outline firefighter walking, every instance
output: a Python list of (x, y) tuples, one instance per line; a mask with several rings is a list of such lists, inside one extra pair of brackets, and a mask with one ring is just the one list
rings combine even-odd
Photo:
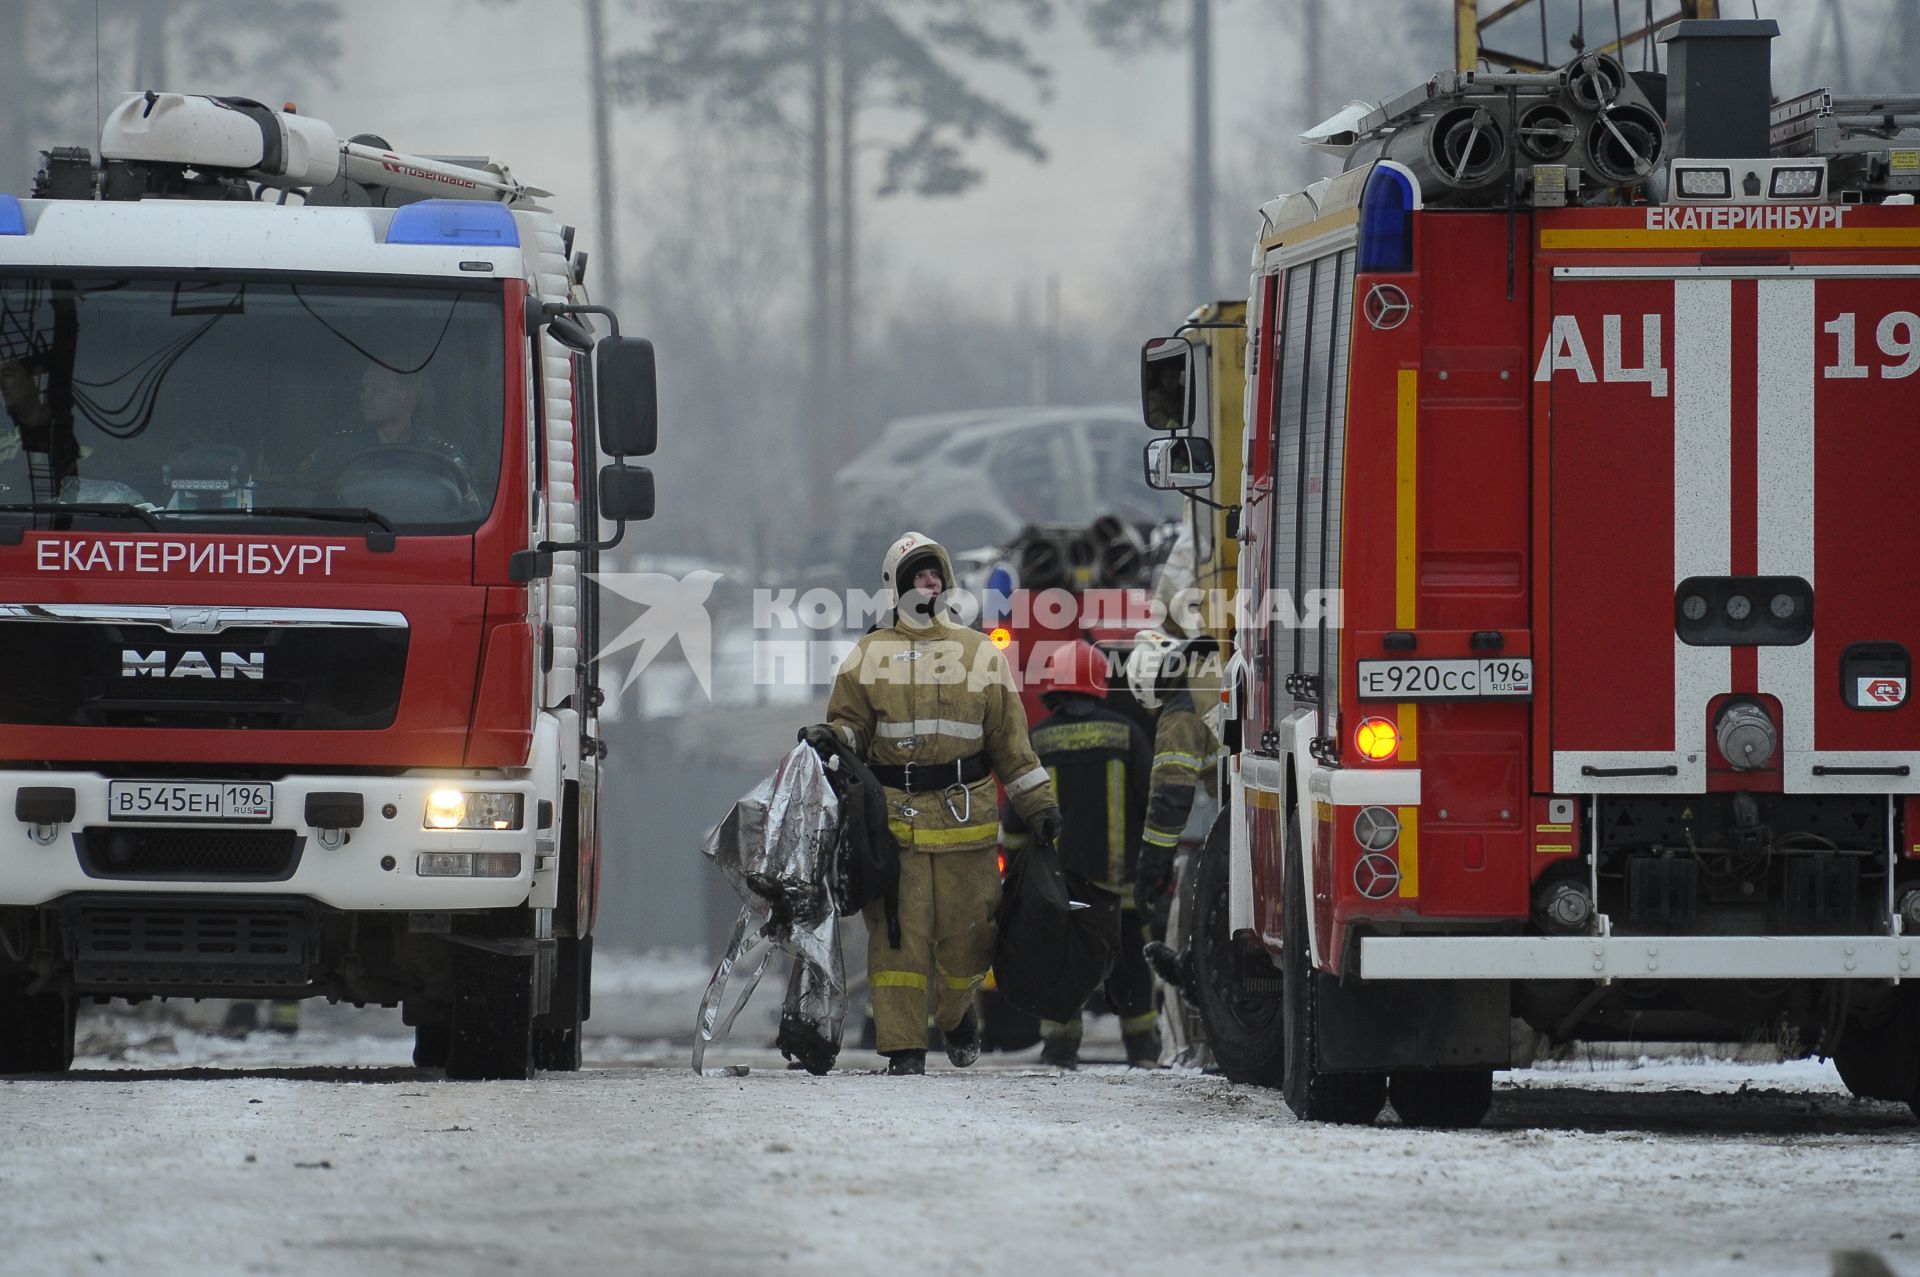
[(1212, 639), (1180, 639), (1158, 630), (1142, 630), (1127, 663), (1128, 687), (1141, 707), (1156, 714), (1149, 796), (1135, 879), (1135, 900), (1156, 941), (1164, 941), (1175, 878), (1177, 848), (1191, 813), (1198, 788), (1204, 785), (1212, 797), (1216, 782), (1212, 769), (1220, 750), (1220, 741), (1203, 716), (1218, 701), (1218, 679), (1211, 673), (1209, 657), (1217, 660)]
[[(1137, 1067), (1158, 1067), (1161, 1044), (1149, 972), (1142, 952), (1147, 936), (1131, 894), (1145, 817), (1152, 745), (1138, 723), (1103, 704), (1107, 695), (1107, 657), (1086, 641), (1059, 646), (1044, 666), (1041, 700), (1050, 713), (1032, 728), (1033, 748), (1053, 781), (1063, 816), (1058, 852), (1073, 900), (1087, 904), (1115, 943), (1117, 958), (1105, 986), (1108, 1003), (1120, 1020), (1127, 1063)], [(1042, 1062), (1068, 1069), (1076, 1068), (1084, 1025), (1078, 1015), (1068, 1022), (1042, 1021)], [(1001, 837), (1010, 855), (1019, 853), (1029, 842), (1026, 827), (1016, 810), (1006, 813)]]
[(974, 995), (992, 966), (1001, 883), (996, 856), (999, 815), (994, 783), (997, 776), (1012, 806), (1043, 840), (1053, 841), (1061, 827), (1053, 787), (1029, 744), (1025, 715), (1005, 658), (981, 633), (943, 618), (936, 600), (955, 580), (945, 548), (922, 534), (909, 532), (892, 543), (882, 563), (882, 586), (894, 603), (891, 618), (864, 635), (842, 665), (829, 700), (827, 722), (803, 729), (802, 737), (821, 749), (835, 733), (867, 763), (886, 790), (889, 825), (900, 847), (899, 912), (901, 943), (893, 946), (878, 902), (867, 907), (868, 969), (878, 1048), (893, 1075), (924, 1073), (929, 992), (950, 1062), (962, 1068), (978, 1059), (981, 1039)]

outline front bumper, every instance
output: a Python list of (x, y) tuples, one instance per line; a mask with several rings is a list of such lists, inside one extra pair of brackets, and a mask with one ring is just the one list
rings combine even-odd
[(1662, 980), (1829, 979), (1903, 980), (1920, 970), (1920, 936), (1612, 936), (1583, 937), (1371, 936), (1361, 938), (1360, 976), (1370, 980), (1567, 980), (1657, 979)]
[[(478, 779), (468, 775), (416, 776), (290, 775), (274, 780), (274, 819), (262, 825), (181, 821), (128, 823), (108, 820), (108, 777), (94, 772), (0, 771), (0, 906), (38, 906), (75, 893), (190, 893), (197, 895), (299, 896), (339, 910), (438, 911), (510, 907), (528, 900), (539, 855), (551, 853), (552, 830), (538, 830), (539, 797), (532, 779)], [(97, 857), (82, 855), (82, 831), (105, 830), (285, 831), (299, 841), (289, 873), (267, 880), (180, 869), (134, 876), (103, 869)], [(449, 785), (522, 794), (522, 828), (515, 830), (446, 830), (422, 828), (427, 795)], [(75, 791), (75, 819), (58, 827), (50, 845), (35, 842), (28, 826), (14, 818), (14, 796), (20, 788), (67, 787)], [(423, 877), (417, 872), (421, 852), (519, 852), (519, 874), (500, 878)], [(363, 798), (363, 820), (337, 848), (324, 846), (316, 829), (304, 823), (308, 794), (358, 793)]]

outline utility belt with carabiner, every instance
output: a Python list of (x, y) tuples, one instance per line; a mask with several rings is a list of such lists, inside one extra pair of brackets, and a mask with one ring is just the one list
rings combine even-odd
[(991, 767), (984, 751), (956, 760), (938, 763), (910, 762), (901, 766), (869, 764), (869, 769), (884, 786), (904, 790), (909, 793), (926, 793), (944, 791), (957, 785), (968, 786), (991, 775)]

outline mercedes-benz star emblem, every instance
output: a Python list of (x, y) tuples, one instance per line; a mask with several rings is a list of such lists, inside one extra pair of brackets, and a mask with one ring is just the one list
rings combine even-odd
[(1377, 330), (1390, 330), (1398, 327), (1406, 321), (1411, 312), (1411, 304), (1404, 291), (1394, 284), (1375, 284), (1369, 291), (1363, 302), (1363, 312), (1370, 326)]
[(1379, 853), (1367, 853), (1360, 858), (1354, 868), (1354, 885), (1363, 897), (1372, 900), (1384, 899), (1397, 891), (1400, 880), (1399, 866), (1392, 857)]

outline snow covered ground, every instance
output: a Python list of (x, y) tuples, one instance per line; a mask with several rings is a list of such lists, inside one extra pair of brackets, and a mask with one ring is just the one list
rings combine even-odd
[[(1188, 1072), (1140, 1073), (1100, 1063), (1066, 1076), (1039, 1067), (1032, 1051), (911, 1080), (868, 1075), (878, 1057), (850, 1050), (828, 1078), (787, 1072), (745, 1023), (708, 1066), (745, 1066), (745, 1076), (693, 1076), (683, 1041), (705, 965), (684, 957), (605, 962), (595, 997), (630, 1029), (660, 1024), (659, 1034), (596, 1038), (586, 1071), (523, 1083), (451, 1083), (413, 1069), (397, 1018), (309, 1006), (300, 1034), (244, 1037), (127, 1015), (88, 1016), (88, 1054), (68, 1079), (0, 1082), (0, 1271), (27, 1273), (999, 1273), (1367, 1273), (1822, 1274), (1835, 1250), (1874, 1250), (1898, 1273), (1920, 1275), (1920, 1126), (1903, 1106), (1855, 1102), (1827, 1065), (1588, 1058), (1504, 1074), (1486, 1130), (1456, 1134), (1406, 1130), (1389, 1115), (1369, 1129), (1315, 1127), (1293, 1121), (1276, 1094)], [(1089, 1034), (1088, 1056), (1119, 1058), (1109, 1020)]]

